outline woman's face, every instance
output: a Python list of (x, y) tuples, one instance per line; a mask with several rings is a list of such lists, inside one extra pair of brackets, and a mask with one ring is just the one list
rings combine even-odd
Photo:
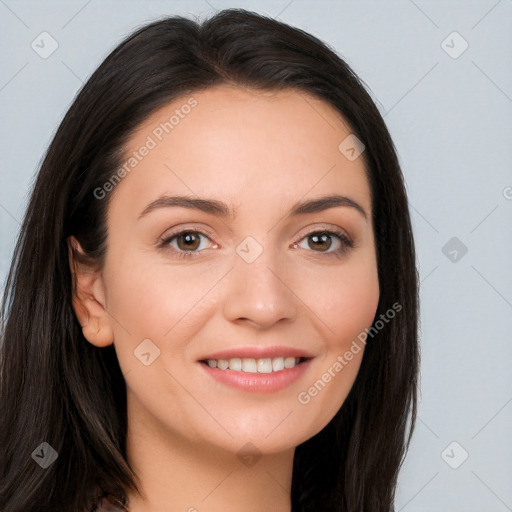
[[(162, 108), (138, 127), (126, 146), (125, 175), (111, 193), (107, 223), (108, 232), (106, 261), (99, 285), (127, 391), (129, 427), (218, 447), (237, 453), (248, 441), (264, 454), (294, 448), (321, 430), (341, 407), (359, 371), (364, 346), (356, 337), (372, 324), (380, 297), (369, 188), (363, 162), (350, 148), (349, 130), (339, 115), (327, 103), (297, 92), (258, 92), (223, 86), (186, 96)], [(367, 216), (346, 201), (314, 204), (294, 213), (298, 205), (334, 195), (346, 197), (359, 205)], [(295, 363), (294, 357), (309, 357), (293, 369), (282, 366)], [(229, 369), (212, 368), (202, 360), (229, 360), (213, 363)], [(361, 350), (351, 350), (355, 339)], [(169, 198), (186, 197), (190, 202)]]

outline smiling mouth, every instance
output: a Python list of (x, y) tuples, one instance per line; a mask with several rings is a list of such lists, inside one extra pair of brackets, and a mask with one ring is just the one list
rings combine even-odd
[(235, 371), (247, 373), (272, 373), (284, 371), (295, 367), (312, 358), (300, 357), (294, 357), (254, 358), (235, 358), (227, 359), (209, 359), (201, 360), (200, 363), (208, 365), (210, 368), (214, 368), (225, 371)]

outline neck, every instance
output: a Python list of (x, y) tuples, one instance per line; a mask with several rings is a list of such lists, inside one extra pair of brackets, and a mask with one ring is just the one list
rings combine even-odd
[[(256, 512), (267, 510), (274, 512), (291, 512), (291, 486), (294, 450), (251, 457), (239, 455), (235, 452), (214, 446), (198, 435), (191, 439), (156, 424), (140, 408), (136, 414), (129, 415), (126, 450), (129, 463), (136, 473), (141, 494), (129, 494), (129, 512), (138, 512), (229, 512), (233, 511)], [(240, 442), (241, 448), (246, 443)]]

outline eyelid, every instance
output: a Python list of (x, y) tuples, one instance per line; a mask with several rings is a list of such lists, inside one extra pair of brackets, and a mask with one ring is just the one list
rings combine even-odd
[(182, 227), (181, 225), (175, 228), (170, 228), (170, 230), (166, 231), (163, 235), (159, 236), (157, 242), (167, 241), (168, 239), (185, 232), (197, 232), (205, 236), (211, 240), (213, 235), (211, 231), (199, 226)]
[(295, 243), (299, 242), (304, 238), (314, 233), (325, 232), (331, 232), (335, 234), (341, 235), (346, 238), (348, 242), (353, 245), (354, 241), (351, 235), (344, 229), (335, 225), (325, 224), (320, 226), (316, 225), (305, 228), (303, 228), (307, 230), (302, 233)]

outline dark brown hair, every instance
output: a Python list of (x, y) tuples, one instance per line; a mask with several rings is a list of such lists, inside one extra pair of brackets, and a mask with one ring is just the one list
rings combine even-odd
[[(89, 256), (101, 266), (106, 248), (106, 212), (108, 200), (96, 200), (93, 191), (104, 184), (120, 166), (123, 147), (136, 128), (158, 108), (178, 97), (225, 83), (260, 90), (294, 89), (324, 100), (344, 117), (353, 132), (365, 144), (364, 159), (370, 185), (381, 297), (374, 322), (397, 302), (403, 310), (368, 341), (359, 372), (344, 405), (322, 431), (295, 449), (291, 498), (293, 512), (317, 510), (344, 512), (392, 512), (398, 473), (408, 448), (416, 418), (419, 361), (418, 330), (418, 280), (412, 231), (404, 182), (393, 142), (384, 122), (362, 81), (333, 50), (308, 33), (261, 15), (239, 9), (223, 10), (200, 24), (180, 16), (167, 17), (141, 27), (114, 49), (80, 90), (56, 132), (39, 170), (16, 246), (1, 309), (0, 398), (0, 509), (4, 512), (91, 511), (99, 495), (109, 492), (125, 503), (126, 491), (137, 487), (125, 456), (126, 416), (126, 389), (113, 346), (98, 348), (86, 341), (72, 307), (72, 274), (69, 267), (67, 237), (74, 235)], [(31, 454), (44, 441), (57, 451), (58, 459), (45, 470), (33, 461)]]

